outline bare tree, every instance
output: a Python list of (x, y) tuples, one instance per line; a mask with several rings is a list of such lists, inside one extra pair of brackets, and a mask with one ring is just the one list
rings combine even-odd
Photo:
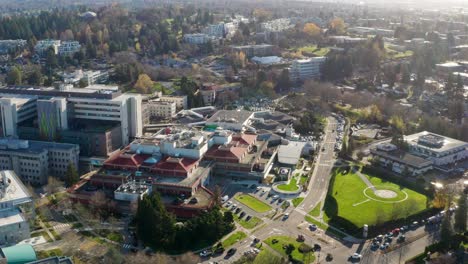
[(51, 194), (55, 193), (59, 191), (64, 187), (64, 183), (56, 178), (56, 177), (49, 176), (48, 178), (48, 182), (44, 189), (47, 193)]

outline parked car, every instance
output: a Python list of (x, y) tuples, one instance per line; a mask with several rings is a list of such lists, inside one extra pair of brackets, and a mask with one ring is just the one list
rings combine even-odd
[(405, 235), (402, 235), (397, 238), (397, 242), (400, 243), (404, 242), (406, 238)]
[(333, 260), (333, 255), (329, 253), (326, 255), (326, 261), (330, 262), (331, 261)]
[(305, 237), (302, 235), (298, 235), (297, 240), (298, 242), (302, 242), (305, 241)]
[(212, 255), (214, 253), (210, 250), (205, 250), (199, 253), (200, 257), (208, 257)]
[(362, 257), (362, 255), (357, 253), (354, 253), (351, 257), (352, 259), (357, 260), (361, 259)]
[(245, 212), (241, 212), (240, 217), (241, 218), (245, 216)]
[(218, 254), (222, 254), (223, 253), (225, 249), (222, 247), (217, 247), (214, 252), (214, 253)]
[(317, 225), (313, 224), (310, 224), (309, 227), (310, 230), (313, 231), (317, 229)]
[(235, 211), (236, 214), (240, 212), (241, 210), (241, 208), (237, 208)]
[(287, 220), (289, 217), (289, 213), (285, 213), (283, 217), (283, 220)]
[(232, 248), (228, 250), (226, 254), (226, 256), (231, 256), (235, 254), (237, 250), (236, 248)]

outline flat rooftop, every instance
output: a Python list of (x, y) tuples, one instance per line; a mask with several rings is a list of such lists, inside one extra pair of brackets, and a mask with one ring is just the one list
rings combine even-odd
[(115, 86), (109, 86), (107, 90), (104, 86), (92, 86), (89, 88), (69, 88), (62, 90), (51, 87), (29, 86), (5, 86), (0, 88), (0, 93), (8, 94), (23, 95), (36, 95), (40, 96), (63, 97), (80, 97), (84, 98), (107, 99), (113, 99), (118, 97), (123, 94), (117, 90), (115, 90)]
[(9, 210), (4, 212), (0, 212), (0, 226), (6, 226), (15, 224), (22, 223), (26, 221), (21, 212), (17, 209), (13, 210)]
[(212, 116), (207, 120), (207, 123), (216, 123), (220, 122), (231, 123), (243, 124), (251, 117), (253, 113), (249, 111), (241, 110), (219, 110)]
[(424, 148), (430, 150), (434, 152), (443, 152), (448, 151), (455, 148), (463, 147), (468, 148), (468, 143), (455, 139), (433, 133), (427, 131), (423, 131), (418, 133), (410, 135), (404, 137), (407, 142), (411, 145), (416, 145), (419, 147)]
[(0, 139), (0, 150), (4, 150), (8, 151), (26, 153), (41, 153), (45, 150), (50, 148), (53, 149), (69, 150), (78, 147), (74, 144), (63, 143), (49, 142), (41, 141), (25, 140), (2, 138), (4, 139)]
[(388, 151), (383, 151), (375, 149), (372, 149), (371, 152), (372, 153), (385, 158), (388, 159), (409, 165), (409, 166), (419, 168), (423, 168), (431, 165), (432, 163), (431, 161), (411, 154), (403, 151), (398, 150)]
[(3, 190), (4, 197), (0, 196), (0, 203), (7, 202), (11, 202), (15, 205), (24, 203), (32, 201), (31, 197), (28, 191), (24, 185), (14, 171), (8, 170), (0, 171), (0, 180), (4, 177), (9, 181), (7, 185), (0, 186), (0, 190)]

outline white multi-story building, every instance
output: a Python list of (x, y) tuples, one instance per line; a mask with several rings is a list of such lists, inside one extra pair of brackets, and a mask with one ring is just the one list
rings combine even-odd
[(58, 50), (58, 54), (62, 56), (70, 56), (74, 54), (79, 51), (80, 51), (81, 47), (81, 46), (78, 41), (64, 41), (59, 45)]
[(265, 32), (281, 32), (288, 29), (293, 27), (293, 25), (291, 23), (290, 19), (286, 18), (279, 18), (281, 19), (277, 19), (266, 22), (261, 23), (261, 30)]
[(426, 131), (406, 136), (403, 138), (409, 145), (411, 153), (432, 161), (434, 165), (441, 166), (455, 163), (463, 160), (468, 159), (468, 143)]
[(326, 57), (315, 57), (308, 59), (294, 60), (291, 66), (290, 73), (290, 77), (292, 81), (302, 81), (310, 79), (320, 78), (321, 74), (321, 67), (326, 60)]
[(191, 44), (195, 44), (199, 45), (200, 44), (204, 44), (208, 43), (212, 39), (209, 35), (200, 33), (195, 33), (197, 34), (185, 34), (184, 37), (184, 41), (187, 43)]
[(155, 101), (149, 101), (146, 105), (147, 111), (150, 118), (159, 117), (165, 118), (169, 118), (173, 117), (176, 113), (176, 104), (174, 101), (172, 102), (157, 100), (153, 100)]
[(226, 32), (225, 31), (225, 24), (223, 23), (219, 23), (217, 24), (213, 24), (209, 25), (204, 29), (204, 33), (210, 36), (217, 38), (224, 38)]
[(164, 96), (164, 95), (160, 97), (160, 101), (169, 102), (175, 102), (176, 104), (176, 108), (179, 109), (187, 109), (188, 105), (187, 104), (187, 96)]
[[(17, 124), (25, 120), (36, 117), (49, 116), (56, 116), (54, 112), (59, 111), (61, 116), (65, 112), (69, 120), (78, 119), (102, 121), (112, 121), (120, 124), (122, 141), (122, 144), (128, 144), (130, 138), (141, 136), (143, 129), (142, 106), (142, 96), (138, 94), (122, 94), (118, 91), (118, 87), (99, 85), (92, 85), (85, 88), (76, 89), (71, 87), (64, 87), (60, 90), (52, 88), (10, 87), (0, 88), (0, 94), (5, 94), (4, 98), (0, 98), (1, 116), (0, 124), (1, 128), (2, 136), (17, 136), (16, 132)], [(46, 112), (38, 112), (36, 102), (38, 96), (44, 99), (51, 98), (65, 98), (67, 104), (56, 104), (56, 108), (46, 109)]]
[(109, 77), (109, 75), (108, 71), (97, 71), (87, 70), (89, 71), (76, 70), (76, 71), (69, 73), (63, 73), (62, 75), (64, 83), (68, 84), (72, 84), (76, 85), (77, 84), (82, 80), (86, 81), (87, 85), (98, 84), (102, 84), (107, 82)]
[(5, 245), (9, 245), (14, 244), (25, 239), (30, 238), (30, 232), (29, 219), (32, 218), (34, 210), (31, 196), (27, 189), (16, 175), (14, 171), (5, 170), (0, 172), (0, 244)]

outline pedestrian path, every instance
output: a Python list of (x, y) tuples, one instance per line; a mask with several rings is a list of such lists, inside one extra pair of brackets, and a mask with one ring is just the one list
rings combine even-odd
[(61, 224), (55, 225), (54, 224), (53, 229), (59, 232), (63, 232), (62, 233), (70, 230), (71, 229), (71, 225), (67, 223), (63, 223)]
[(361, 179), (368, 187), (372, 189), (373, 192), (377, 191), (376, 190), (375, 186), (369, 181), (369, 179), (358, 170), (357, 169), (353, 169), (353, 170)]

